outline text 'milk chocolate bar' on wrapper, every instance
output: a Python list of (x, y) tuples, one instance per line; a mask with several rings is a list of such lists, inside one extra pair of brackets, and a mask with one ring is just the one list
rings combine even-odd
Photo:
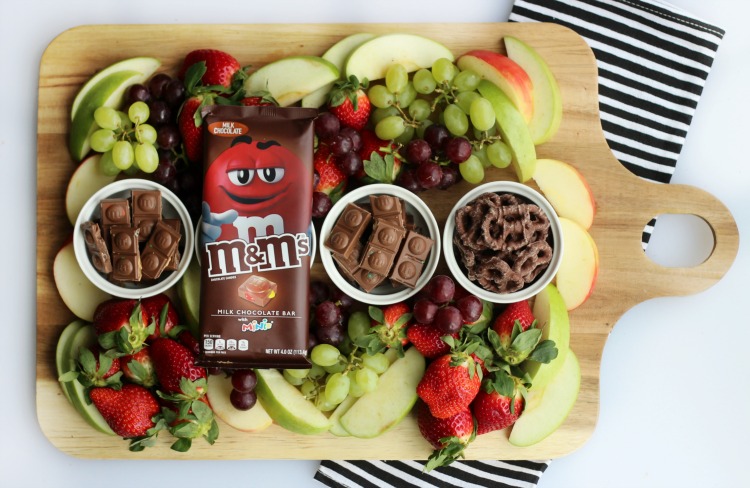
[(299, 108), (227, 106), (216, 105), (203, 108), (204, 148), (203, 218), (201, 232), (201, 300), (200, 309), (201, 349), (200, 364), (207, 367), (238, 368), (308, 368), (310, 364), (307, 358), (311, 245), (310, 239), (313, 175), (313, 124), (317, 110)]

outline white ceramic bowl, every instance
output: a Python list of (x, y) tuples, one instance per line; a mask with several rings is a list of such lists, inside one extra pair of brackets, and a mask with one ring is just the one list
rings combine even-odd
[[(521, 301), (536, 295), (553, 279), (559, 267), (563, 252), (562, 231), (558, 217), (551, 205), (541, 194), (526, 185), (509, 181), (494, 181), (476, 187), (464, 195), (454, 206), (447, 218), (443, 234), (443, 251), (446, 263), (456, 281), (469, 292), (483, 299), (493, 303), (511, 303)], [(455, 230), (455, 215), (458, 210), (484, 193), (511, 193), (522, 197), (541, 208), (547, 216), (550, 222), (550, 231), (552, 235), (552, 243), (553, 253), (552, 258), (547, 268), (535, 281), (516, 292), (502, 294), (489, 291), (469, 279), (464, 268), (457, 259), (456, 255), (457, 251), (453, 242)]]
[[(347, 193), (334, 205), (325, 219), (321, 227), (319, 252), (321, 260), (328, 275), (334, 284), (345, 293), (354, 299), (363, 303), (374, 305), (387, 305), (403, 301), (415, 294), (426, 285), (436, 269), (440, 255), (440, 232), (436, 221), (432, 213), (425, 203), (413, 193), (399, 186), (388, 184), (370, 184)], [(347, 204), (352, 203), (360, 205), (365, 203), (369, 204), (369, 195), (391, 195), (401, 199), (406, 205), (406, 212), (412, 216), (417, 227), (421, 228), (434, 243), (421, 275), (413, 289), (403, 285), (394, 287), (388, 279), (382, 284), (367, 293), (351, 283), (341, 275), (330, 251), (324, 244), (334, 225)]]
[[(189, 265), (193, 255), (193, 225), (190, 217), (185, 207), (176, 195), (163, 186), (151, 181), (140, 179), (125, 179), (117, 181), (106, 186), (97, 192), (85, 203), (79, 214), (74, 227), (73, 241), (76, 258), (85, 276), (95, 285), (102, 290), (116, 297), (138, 299), (155, 295), (165, 291), (177, 283)], [(88, 254), (81, 226), (84, 222), (100, 218), (100, 202), (105, 199), (112, 198), (128, 198), (133, 189), (138, 190), (160, 190), (162, 197), (162, 218), (179, 218), (181, 222), (181, 228), (182, 238), (179, 246), (181, 259), (177, 270), (163, 273), (159, 279), (147, 285), (142, 283), (126, 283), (120, 284), (109, 281), (106, 276), (95, 269)]]

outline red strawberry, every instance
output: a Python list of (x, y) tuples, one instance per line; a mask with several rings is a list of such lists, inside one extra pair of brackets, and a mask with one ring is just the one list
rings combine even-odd
[(198, 342), (191, 332), (187, 330), (183, 330), (178, 334), (177, 339), (179, 342), (187, 348), (197, 357), (200, 353), (200, 346)]
[(428, 405), (433, 416), (440, 418), (448, 418), (468, 407), (479, 391), (481, 380), (481, 370), (476, 368), (476, 362), (465, 353), (456, 352), (441, 356), (430, 363), (417, 387), (418, 396)]
[(269, 92), (260, 92), (249, 95), (245, 97), (240, 100), (240, 104), (246, 106), (269, 106), (278, 105), (278, 103)]
[(350, 127), (358, 131), (362, 130), (367, 123), (371, 112), (371, 106), (370, 101), (363, 89), (368, 88), (366, 83), (361, 84), (355, 76), (351, 76), (348, 80), (342, 80), (335, 83), (329, 95), (328, 107), (330, 112), (334, 114), (340, 121), (342, 125)]
[(407, 331), (412, 319), (412, 315), (410, 307), (404, 302), (400, 302), (395, 304), (389, 305), (383, 310), (374, 306), (369, 307), (368, 312), (371, 319), (371, 331), (364, 338), (358, 339), (359, 343), (365, 346), (371, 354), (378, 352), (382, 352), (389, 348), (394, 348), (401, 356), (403, 353), (403, 347), (410, 341), (407, 337)]
[(116, 348), (120, 352), (128, 354), (139, 350), (144, 344), (148, 336), (155, 331), (155, 323), (149, 321), (147, 316), (140, 303), (135, 300), (114, 298), (101, 303), (96, 308), (93, 318), (93, 325), (100, 344), (104, 349)]
[[(148, 322), (155, 322), (155, 332), (148, 337), (147, 341), (151, 342), (157, 338), (167, 336), (171, 330), (179, 324), (179, 316), (176, 308), (168, 296), (163, 293), (142, 299), (141, 305), (148, 318)], [(162, 316), (166, 311), (165, 319), (162, 323)]]
[(522, 331), (529, 330), (535, 319), (529, 303), (526, 299), (522, 301), (508, 304), (494, 322), (492, 327), (499, 336), (504, 346), (509, 346), (511, 337), (515, 323), (517, 320)]
[(205, 104), (206, 98), (201, 95), (197, 95), (186, 99), (181, 107), (178, 117), (178, 126), (181, 136), (186, 157), (192, 162), (198, 162), (202, 160), (203, 156), (203, 145), (202, 118), (200, 112), (201, 107)]
[(119, 436), (125, 438), (133, 438), (147, 435), (147, 431), (155, 425), (152, 418), (158, 414), (160, 410), (159, 404), (149, 390), (139, 385), (125, 384), (120, 391), (109, 387), (98, 387), (92, 388), (89, 394), (93, 403), (112, 430)]
[[(450, 353), (450, 345), (441, 339), (445, 334), (432, 325), (428, 324), (415, 323), (410, 326), (407, 331), (407, 337), (409, 340), (425, 358), (433, 358)], [(458, 340), (459, 333), (455, 333), (450, 335)]]
[(120, 358), (123, 375), (131, 381), (146, 387), (151, 387), (155, 385), (157, 380), (152, 359), (150, 355), (149, 348), (144, 348), (134, 354)]
[(204, 75), (200, 78), (200, 82), (204, 85), (219, 85), (228, 88), (231, 86), (233, 77), (241, 68), (240, 64), (234, 57), (227, 53), (219, 50), (211, 49), (200, 49), (189, 52), (186, 56), (178, 75), (180, 79), (185, 79), (185, 74), (190, 67), (197, 63), (205, 62), (206, 70)]
[(345, 189), (347, 180), (346, 176), (339, 168), (335, 161), (335, 159), (327, 145), (319, 145), (314, 154), (314, 168), (319, 176), (319, 181), (314, 191), (322, 192), (330, 196), (335, 191), (340, 193)]
[[(503, 429), (513, 424), (519, 417), (523, 411), (525, 404), (523, 393), (524, 389), (519, 380), (505, 374), (504, 380), (500, 375), (493, 380), (485, 380), (478, 394), (472, 403), (471, 408), (477, 422), (477, 435), (493, 431)], [(504, 374), (498, 371), (498, 375)]]
[(417, 406), (417, 421), (420, 432), (425, 439), (436, 449), (430, 457), (425, 469), (427, 471), (439, 466), (446, 466), (462, 456), (465, 449), (476, 437), (474, 421), (470, 410), (466, 407), (450, 417), (441, 419), (433, 416), (426, 404), (420, 401)]
[(150, 345), (150, 353), (161, 389), (169, 393), (182, 394), (195, 399), (202, 398), (206, 390), (200, 386), (197, 391), (184, 391), (182, 381), (184, 377), (192, 383), (207, 377), (206, 369), (195, 365), (195, 357), (190, 350), (175, 340), (167, 338), (158, 338)]
[[(496, 351), (510, 366), (519, 364), (530, 356), (541, 340), (541, 329), (535, 328), (535, 319), (528, 300), (508, 304), (495, 320), (491, 328), (497, 335), (498, 340), (492, 341)], [(556, 356), (556, 350), (553, 346), (554, 355), (548, 359), (540, 357), (534, 359), (547, 362)]]
[(82, 347), (78, 352), (78, 356), (76, 359), (76, 369), (65, 374), (60, 377), (60, 381), (66, 382), (76, 380), (80, 382), (84, 387), (102, 387), (107, 386), (115, 388), (120, 388), (121, 384), (120, 377), (122, 376), (120, 359), (115, 355), (102, 352), (99, 348), (95, 348), (96, 354), (86, 347)]

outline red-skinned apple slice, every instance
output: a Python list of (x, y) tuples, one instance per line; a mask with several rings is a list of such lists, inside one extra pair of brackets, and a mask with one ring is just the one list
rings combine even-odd
[(66, 192), (66, 197), (65, 202), (67, 215), (71, 224), (75, 224), (75, 222), (81, 209), (89, 198), (96, 192), (116, 179), (116, 175), (112, 176), (103, 174), (99, 168), (99, 162), (102, 155), (96, 154), (85, 159), (76, 169), (69, 181)]
[(486, 79), (496, 85), (507, 95), (524, 118), (528, 124), (532, 119), (534, 110), (534, 96), (532, 80), (520, 65), (506, 56), (492, 51), (482, 50), (472, 50), (461, 56), (457, 61), (458, 67), (462, 70), (471, 70), (478, 74), (481, 78)]
[(238, 430), (246, 432), (258, 432), (263, 430), (270, 426), (273, 421), (259, 401), (251, 409), (244, 411), (236, 409), (231, 403), (230, 398), (230, 394), (233, 388), (231, 382), (231, 378), (221, 374), (218, 375), (209, 375), (207, 382), (207, 396), (214, 413), (223, 421), (230, 426)]
[(508, 57), (522, 67), (532, 80), (534, 105), (533, 110), (533, 115), (529, 124), (529, 128), (536, 145), (542, 144), (552, 138), (559, 128), (562, 118), (563, 111), (562, 106), (562, 99), (557, 81), (545, 60), (529, 45), (514, 37), (506, 36), (504, 41)]
[(576, 168), (569, 164), (558, 160), (550, 159), (538, 159), (533, 177), (542, 192), (560, 217), (564, 217), (573, 220), (588, 230), (592, 225), (595, 213), (595, 202), (592, 191), (584, 177)]
[(98, 304), (112, 297), (98, 288), (84, 275), (76, 259), (72, 239), (69, 239), (58, 252), (53, 263), (53, 274), (59, 294), (66, 306), (78, 317), (89, 322), (93, 321), (94, 312)]
[(564, 250), (560, 266), (555, 279), (556, 285), (569, 311), (578, 307), (590, 296), (594, 288), (598, 274), (599, 264), (599, 256), (597, 247), (595, 242), (588, 232), (580, 225), (574, 221), (560, 216), (560, 222), (562, 230)]

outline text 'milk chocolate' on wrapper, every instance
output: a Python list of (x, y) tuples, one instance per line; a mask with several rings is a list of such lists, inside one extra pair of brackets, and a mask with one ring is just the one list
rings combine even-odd
[(218, 106), (204, 107), (204, 156), (203, 217), (201, 244), (201, 353), (199, 363), (204, 366), (230, 368), (307, 368), (310, 364), (307, 358), (309, 322), (310, 236), (313, 176), (313, 122), (317, 113), (315, 109), (268, 107)]

